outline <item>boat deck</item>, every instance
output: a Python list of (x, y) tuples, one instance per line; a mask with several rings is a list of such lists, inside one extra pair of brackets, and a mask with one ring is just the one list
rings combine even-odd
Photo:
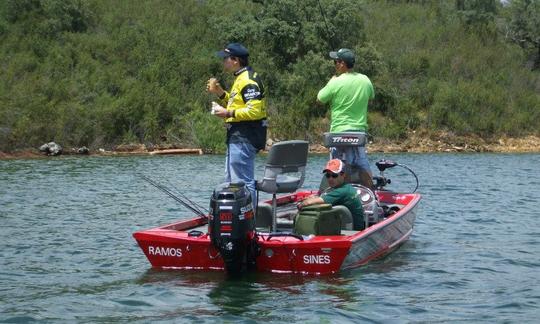
[[(208, 233), (208, 225), (204, 225), (198, 226), (194, 228), (190, 229), (190, 231), (192, 230), (196, 231), (200, 231), (206, 234)], [(341, 235), (346, 236), (351, 236), (356, 234), (361, 231), (349, 230), (345, 230), (341, 229)], [(288, 233), (292, 233), (292, 228), (290, 227), (279, 227), (279, 225), (276, 232), (285, 233), (290, 232)], [(257, 233), (262, 234), (270, 234), (269, 228), (257, 228)]]

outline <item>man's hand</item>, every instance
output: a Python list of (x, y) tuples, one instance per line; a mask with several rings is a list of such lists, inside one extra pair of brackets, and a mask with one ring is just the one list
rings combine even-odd
[(216, 78), (210, 78), (207, 82), (207, 86), (206, 88), (208, 92), (215, 94), (220, 97), (224, 94), (225, 91), (224, 91), (219, 82)]
[(325, 203), (323, 199), (319, 196), (315, 195), (312, 195), (296, 204), (298, 209), (302, 209), (304, 207), (316, 204), (321, 204)]
[(215, 115), (222, 118), (228, 118), (228, 111), (224, 107), (218, 106), (216, 107), (215, 107), (213, 111), (214, 111), (214, 115)]

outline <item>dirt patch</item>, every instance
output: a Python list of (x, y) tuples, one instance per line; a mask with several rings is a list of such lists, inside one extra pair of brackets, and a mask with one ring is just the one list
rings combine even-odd
[(413, 133), (405, 140), (398, 142), (387, 142), (383, 141), (370, 144), (368, 147), (371, 151), (392, 152), (413, 152), (418, 153), (441, 152), (488, 152), (507, 153), (511, 152), (516, 153), (540, 152), (540, 138), (535, 136), (529, 136), (521, 138), (506, 138), (506, 137), (490, 139), (485, 139), (475, 136), (457, 136), (450, 133), (442, 132), (437, 134)]
[(9, 152), (4, 152), (0, 151), (0, 159), (26, 159), (33, 158), (46, 157), (38, 151), (36, 150), (17, 150), (19, 151)]
[[(368, 152), (374, 152), (397, 153), (402, 152), (421, 153), (444, 152), (485, 152), (508, 153), (527, 153), (531, 152), (540, 153), (540, 138), (535, 136), (529, 136), (521, 138), (508, 138), (504, 137), (496, 139), (487, 140), (474, 136), (456, 136), (450, 133), (443, 132), (436, 134), (417, 133), (413, 132), (408, 138), (403, 140), (371, 139), (367, 146)], [(323, 153), (329, 152), (327, 148), (319, 144), (310, 145), (310, 152)]]

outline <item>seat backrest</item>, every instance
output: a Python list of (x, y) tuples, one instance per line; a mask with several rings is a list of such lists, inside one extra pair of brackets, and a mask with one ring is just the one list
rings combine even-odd
[(312, 234), (317, 235), (340, 235), (342, 226), (341, 221), (342, 223), (341, 211), (332, 207), (330, 204), (319, 204), (315, 205), (312, 205), (302, 208), (295, 218), (293, 232), (300, 235), (308, 235)]
[(272, 225), (272, 216), (273, 218), (272, 210), (272, 206), (268, 204), (262, 202), (258, 204), (256, 214), (255, 220), (255, 224), (256, 228), (270, 228)]
[(332, 207), (332, 209), (338, 211), (339, 214), (341, 218), (341, 229), (346, 230), (352, 230), (353, 228), (353, 221), (352, 214), (348, 208), (346, 206), (342, 205), (336, 205)]
[[(275, 193), (294, 192), (302, 186), (305, 178), (305, 167), (307, 163), (308, 147), (308, 141), (292, 140), (277, 143), (272, 146), (268, 155), (263, 179), (257, 183), (257, 189), (269, 193)], [(286, 175), (289, 173), (295, 173), (294, 176)]]
[(266, 166), (271, 167), (280, 167), (284, 169), (301, 167), (306, 165), (307, 161), (308, 146), (308, 142), (300, 140), (291, 140), (276, 143), (272, 146), (267, 157)]

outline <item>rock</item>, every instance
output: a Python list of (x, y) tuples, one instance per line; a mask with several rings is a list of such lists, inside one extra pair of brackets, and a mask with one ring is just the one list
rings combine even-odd
[(85, 155), (89, 154), (89, 149), (85, 146), (82, 147), (77, 150), (77, 154), (80, 154)]
[(40, 146), (39, 150), (49, 156), (56, 156), (61, 154), (63, 149), (62, 148), (61, 146), (54, 142), (50, 142), (41, 146)]
[(43, 144), (43, 145), (39, 147), (39, 151), (44, 153), (48, 153), (49, 148), (48, 144)]
[(62, 152), (62, 147), (56, 143), (55, 142), (51, 142), (49, 143), (48, 144), (49, 148), (49, 152), (48, 155), (55, 156), (60, 155)]

